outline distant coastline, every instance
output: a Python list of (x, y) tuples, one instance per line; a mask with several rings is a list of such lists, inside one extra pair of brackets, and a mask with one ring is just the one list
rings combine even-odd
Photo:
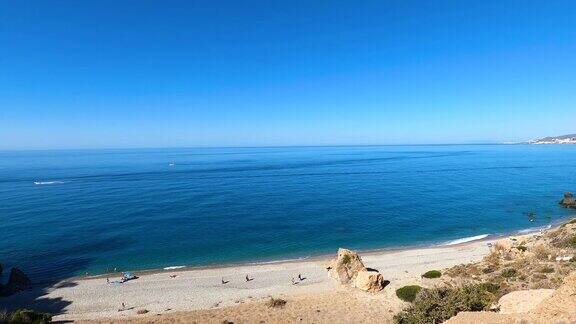
[(536, 139), (528, 141), (527, 144), (539, 145), (546, 144), (576, 144), (576, 134), (570, 134), (566, 135), (557, 136), (549, 137), (545, 137), (540, 139)]

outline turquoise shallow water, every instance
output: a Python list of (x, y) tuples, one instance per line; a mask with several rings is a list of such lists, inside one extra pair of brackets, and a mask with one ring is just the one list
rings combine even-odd
[(193, 266), (295, 258), (334, 252), (340, 245), (356, 249), (368, 249), (439, 243), (470, 236), (501, 233), (546, 225), (575, 213), (561, 208), (557, 204), (564, 191), (576, 191), (576, 146), (480, 145), (451, 145), (447, 146), (390, 146), (158, 149), (0, 152), (0, 263), (23, 268), (37, 283), (84, 273), (101, 273), (116, 268), (120, 270), (148, 269), (182, 265)]

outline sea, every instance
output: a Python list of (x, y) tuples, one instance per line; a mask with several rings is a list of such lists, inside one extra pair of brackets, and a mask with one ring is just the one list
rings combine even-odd
[(5, 268), (18, 267), (30, 276), (33, 282), (49, 282), (79, 275), (93, 275), (117, 271), (242, 264), (307, 258), (335, 253), (338, 247), (366, 250), (449, 244), (546, 227), (575, 215), (575, 211), (561, 208), (558, 203), (565, 191), (576, 191), (576, 145), (413, 145), (409, 146), (352, 146), (68, 150), (0, 151), (0, 262)]

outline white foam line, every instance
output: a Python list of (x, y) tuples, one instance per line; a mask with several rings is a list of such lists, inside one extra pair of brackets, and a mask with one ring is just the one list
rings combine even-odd
[(516, 233), (521, 234), (529, 234), (535, 232), (537, 232), (543, 230), (547, 230), (551, 228), (553, 226), (551, 225), (545, 225), (547, 226), (543, 226), (530, 228), (520, 230)]
[(35, 181), (34, 184), (37, 185), (45, 185), (58, 184), (62, 184), (65, 182), (63, 181)]
[(299, 258), (288, 259), (274, 260), (270, 261), (266, 261), (252, 262), (246, 264), (248, 265), (261, 265), (272, 264), (289, 262), (298, 261), (302, 261), (307, 259), (310, 257), (301, 257)]
[(469, 242), (483, 239), (489, 236), (489, 234), (482, 234), (475, 236), (462, 238), (447, 242), (443, 245), (454, 245)]

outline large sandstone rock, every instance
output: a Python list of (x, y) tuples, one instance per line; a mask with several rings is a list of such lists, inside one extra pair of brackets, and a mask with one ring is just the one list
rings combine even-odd
[(378, 271), (372, 270), (364, 270), (358, 272), (355, 281), (355, 287), (365, 291), (372, 292), (377, 292), (381, 290), (385, 287), (384, 277)]
[(572, 193), (571, 192), (567, 192), (564, 194), (564, 198), (560, 201), (560, 205), (567, 208), (576, 208), (576, 201), (574, 198)]
[(341, 248), (338, 250), (338, 254), (337, 258), (330, 263), (329, 268), (330, 268), (329, 273), (331, 277), (337, 280), (342, 284), (347, 284), (353, 281), (357, 277), (358, 272), (366, 270), (366, 269), (360, 257), (357, 253), (347, 249)]
[(12, 268), (10, 272), (9, 278), (7, 283), (0, 292), (0, 295), (8, 296), (13, 294), (27, 289), (31, 286), (31, 282), (29, 278), (24, 274), (24, 272), (17, 268)]
[[(482, 324), (484, 323), (489, 324), (536, 323), (576, 323), (576, 270), (566, 277), (562, 286), (552, 293), (546, 292), (547, 297), (542, 296), (538, 296), (540, 302), (535, 305), (535, 301), (528, 300), (529, 296), (524, 296), (516, 302), (522, 303), (527, 302), (531, 305), (523, 306), (514, 306), (519, 313), (470, 312), (461, 312), (444, 323), (447, 324), (466, 324), (471, 323)], [(546, 290), (537, 290), (541, 292)]]
[(523, 290), (511, 292), (501, 297), (498, 303), (501, 314), (506, 314), (525, 313), (532, 310), (543, 301), (549, 297), (554, 293), (555, 289), (533, 289), (531, 290)]

